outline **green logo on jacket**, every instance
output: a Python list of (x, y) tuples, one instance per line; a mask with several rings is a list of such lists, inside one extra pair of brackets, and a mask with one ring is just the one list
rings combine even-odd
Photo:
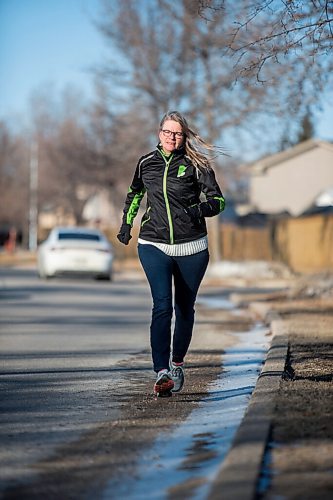
[(178, 170), (177, 177), (180, 177), (184, 175), (187, 167), (184, 165), (180, 165)]

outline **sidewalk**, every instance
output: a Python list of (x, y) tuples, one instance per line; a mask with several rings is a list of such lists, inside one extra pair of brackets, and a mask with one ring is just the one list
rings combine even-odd
[(234, 294), (234, 301), (245, 304), (271, 327), (273, 338), (266, 362), (257, 383), (246, 414), (236, 436), (232, 447), (211, 490), (210, 499), (238, 500), (267, 499), (330, 499), (333, 493), (333, 426), (333, 389), (332, 385), (333, 333), (333, 276), (318, 276), (299, 279), (289, 291), (276, 294), (269, 293), (259, 296), (249, 295), (245, 298)]

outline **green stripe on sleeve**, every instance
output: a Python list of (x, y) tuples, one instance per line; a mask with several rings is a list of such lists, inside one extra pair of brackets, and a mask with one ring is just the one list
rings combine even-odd
[(215, 197), (212, 199), (214, 199), (218, 200), (220, 205), (219, 208), (220, 212), (222, 212), (224, 210), (225, 206), (225, 201), (224, 197)]
[(143, 190), (135, 195), (130, 205), (126, 215), (126, 223), (132, 226), (135, 218), (139, 209), (140, 203), (145, 193), (145, 189), (143, 189)]

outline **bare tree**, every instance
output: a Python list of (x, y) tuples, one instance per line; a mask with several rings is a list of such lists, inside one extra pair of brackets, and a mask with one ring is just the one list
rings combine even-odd
[[(329, 79), (329, 69), (332, 62), (326, 55), (331, 46), (330, 31), (331, 2), (268, 0), (263, 1), (243, 0), (236, 2), (229, 0), (180, 0), (176, 2), (169, 0), (124, 0), (118, 3), (104, 0), (105, 12), (99, 26), (114, 51), (116, 46), (120, 54), (104, 66), (102, 73), (114, 88), (120, 83), (121, 93), (113, 91), (118, 98), (141, 100), (147, 107), (147, 118), (150, 122), (152, 133), (158, 119), (169, 108), (179, 108), (191, 117), (205, 136), (222, 145), (239, 142), (243, 147), (229, 151), (234, 157), (243, 158), (247, 145), (261, 153), (279, 150), (282, 137), (290, 136), (291, 143), (295, 138), (306, 110), (318, 106), (322, 91)], [(266, 134), (268, 122), (272, 134)], [(228, 165), (224, 158), (221, 165)]]
[(191, 51), (191, 47), (188, 42), (191, 23), (187, 22), (190, 11), (182, 6), (188, 3), (182, 0), (178, 2), (185, 32), (177, 33), (179, 13), (174, 23), (170, 23), (170, 14), (168, 5), (158, 1), (148, 2), (129, 0), (125, 0), (116, 4), (111, 1), (104, 1), (104, 15), (99, 24), (99, 28), (105, 36), (119, 51), (122, 57), (121, 68), (119, 63), (105, 65), (103, 74), (111, 77), (113, 83), (120, 82), (121, 86), (135, 91), (134, 95), (139, 96), (151, 110), (151, 117), (156, 122), (170, 105), (177, 107), (188, 91), (192, 75), (186, 71)]
[(25, 141), (21, 138), (14, 135), (9, 129), (4, 122), (0, 122), (0, 219), (0, 223), (3, 228), (15, 227), (20, 233), (27, 234), (28, 221), (27, 217), (29, 206), (29, 150)]
[(325, 79), (325, 75), (332, 63), (327, 57), (333, 49), (333, 2), (326, 0), (266, 0), (256, 1), (242, 0), (236, 3), (229, 0), (198, 0), (198, 8), (201, 15), (207, 19), (213, 18), (217, 10), (223, 10), (227, 16), (232, 12), (234, 19), (234, 27), (230, 32), (230, 38), (227, 47), (237, 58), (236, 62), (238, 74), (247, 76), (255, 75), (258, 81), (265, 81), (267, 77), (265, 73), (268, 63), (284, 64), (291, 59), (295, 60), (308, 61), (313, 65), (318, 64), (325, 70), (324, 75), (319, 75)]
[(246, 80), (238, 81), (235, 85), (236, 75), (231, 57), (221, 54), (221, 48), (227, 46), (230, 39), (231, 16), (226, 16), (223, 10), (215, 10), (209, 21), (201, 18), (197, 0), (180, 0), (176, 2), (168, 0), (125, 0), (116, 4), (105, 0), (105, 14), (99, 25), (102, 32), (113, 48), (117, 47), (121, 56), (114, 59), (112, 65), (108, 61), (101, 72), (114, 87), (121, 82), (121, 93), (114, 91), (118, 99), (125, 95), (128, 103), (129, 98), (139, 100), (146, 106), (146, 119), (150, 124), (151, 132), (155, 134), (156, 124), (166, 110), (179, 108), (192, 119), (200, 130), (210, 141), (224, 144), (226, 132), (250, 120), (252, 115), (266, 111), (270, 90), (257, 86), (250, 86)]
[(0, 224), (8, 226), (13, 225), (28, 234), (29, 194), (29, 175), (30, 151), (33, 143), (38, 146), (38, 194), (36, 198), (39, 213), (47, 211), (55, 213), (60, 210), (62, 214), (73, 216), (78, 224), (83, 223), (83, 210), (87, 200), (101, 189), (109, 191), (112, 203), (122, 208), (124, 194), (128, 187), (137, 155), (145, 152), (151, 146), (149, 134), (142, 119), (144, 115), (139, 103), (135, 102), (121, 115), (110, 112), (105, 101), (106, 97), (101, 87), (93, 103), (88, 103), (80, 94), (77, 89), (69, 88), (56, 98), (55, 94), (40, 87), (31, 97), (31, 125), (29, 130), (22, 129), (13, 134), (5, 123), (0, 123)]
[[(232, 21), (228, 29), (228, 42), (220, 48), (220, 52), (233, 61), (235, 82), (245, 81), (248, 88), (262, 87), (264, 107), (259, 113), (247, 117), (237, 131), (239, 139), (250, 137), (250, 143), (258, 145), (258, 156), (283, 149), (297, 143), (304, 124), (304, 116), (316, 116), (325, 103), (326, 96), (332, 91), (333, 77), (332, 36), (333, 2), (325, 0), (244, 0), (236, 2), (229, 0), (197, 0), (198, 13), (208, 24), (212, 24), (217, 12), (221, 12)], [(311, 134), (314, 134), (315, 124), (313, 120)], [(259, 146), (267, 141), (264, 149)]]
[(47, 95), (39, 90), (32, 98), (32, 137), (38, 145), (39, 164), (38, 183), (38, 196), (39, 210), (48, 210), (55, 211), (60, 208), (65, 213), (73, 216), (78, 224), (83, 223), (82, 212), (86, 201), (97, 189), (101, 185), (105, 185), (108, 175), (107, 171), (109, 159), (105, 152), (101, 150), (95, 136), (90, 129), (90, 110), (87, 103), (77, 90), (73, 88), (67, 88), (57, 101), (50, 92)]
[(122, 113), (115, 109), (110, 98), (111, 87), (99, 79), (94, 104), (88, 109), (88, 132), (95, 165), (95, 180), (99, 186), (108, 187), (112, 201), (116, 206), (122, 207), (124, 194), (127, 190), (133, 173), (133, 167), (136, 163), (139, 156), (143, 154), (152, 146), (150, 131), (150, 121), (147, 117), (147, 112), (139, 101), (130, 102)]

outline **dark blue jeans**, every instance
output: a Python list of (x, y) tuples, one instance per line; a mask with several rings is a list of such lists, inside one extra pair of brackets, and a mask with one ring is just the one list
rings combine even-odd
[(150, 286), (153, 301), (152, 318), (150, 330), (150, 336), (154, 369), (157, 372), (162, 369), (168, 368), (171, 345), (171, 325), (173, 313), (173, 296), (174, 294), (175, 323), (172, 344), (173, 361), (182, 362), (188, 350), (192, 336), (194, 320), (194, 306), (198, 290), (206, 270), (209, 259), (209, 252), (205, 250), (190, 256), (170, 257), (154, 246), (147, 244), (138, 244), (138, 255)]

